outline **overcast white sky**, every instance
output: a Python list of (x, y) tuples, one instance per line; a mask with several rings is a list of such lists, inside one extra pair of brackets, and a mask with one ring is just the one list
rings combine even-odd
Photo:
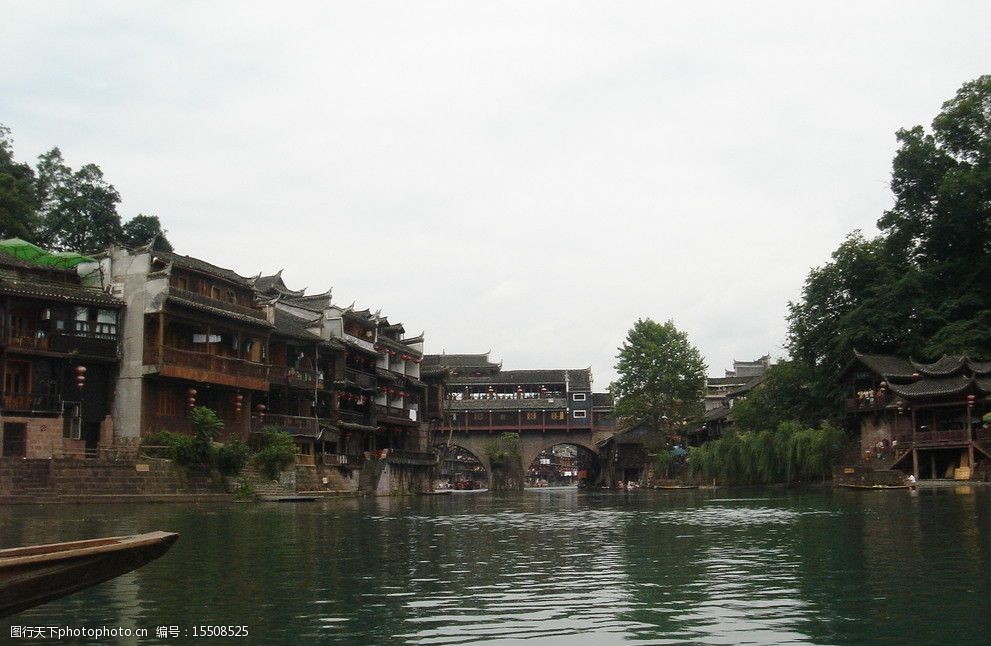
[(13, 129), (17, 157), (27, 162), (57, 144), (73, 166), (95, 161), (121, 193), (123, 218), (142, 212), (160, 216), (176, 249), (250, 275), (282, 269), (290, 286), (322, 291), (331, 285), (338, 301), (381, 309), (413, 334), (426, 330), (428, 352), (491, 352), (509, 368), (593, 367), (598, 388), (612, 380), (615, 351), (636, 318), (673, 319), (701, 350), (715, 376), (737, 359), (784, 354), (786, 301), (796, 298), (809, 267), (823, 262), (851, 229), (869, 230), (891, 201), (888, 182), (897, 128), (928, 123), (963, 82), (991, 71), (991, 2), (567, 2), (154, 3), (3, 2), (0, 30), (0, 121)]

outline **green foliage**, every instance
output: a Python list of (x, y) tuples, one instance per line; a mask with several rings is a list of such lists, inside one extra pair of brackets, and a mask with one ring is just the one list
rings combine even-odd
[(160, 431), (146, 437), (142, 441), (142, 447), (153, 447), (151, 448), (143, 448), (144, 453), (152, 457), (168, 459), (180, 466), (187, 466), (203, 464), (200, 458), (200, 449), (196, 445), (195, 438), (189, 435), (167, 431)]
[(252, 459), (253, 463), (271, 479), (275, 479), (282, 470), (294, 463), (296, 452), (295, 445), (292, 435), (272, 427), (266, 427), (254, 435), (253, 442), (256, 452)]
[(116, 208), (121, 198), (115, 188), (105, 180), (101, 169), (94, 164), (86, 164), (75, 172), (65, 163), (60, 150), (56, 147), (40, 156), (37, 169), (37, 184), (41, 205), (42, 219), (37, 243), (50, 249), (86, 252), (100, 251), (122, 238), (121, 220)]
[(34, 232), (37, 225), (37, 217), (38, 201), (35, 186), (35, 177), (33, 169), (27, 164), (15, 162), (13, 158), (12, 142), (9, 129), (0, 123), (0, 239), (17, 237), (30, 241), (34, 241)]
[(236, 439), (231, 439), (223, 445), (217, 448), (214, 455), (214, 464), (221, 473), (227, 475), (233, 475), (239, 473), (247, 463), (251, 453), (250, 447), (246, 444)]
[(802, 361), (792, 360), (778, 362), (766, 371), (763, 381), (750, 392), (745, 399), (738, 399), (731, 410), (734, 426), (737, 432), (756, 432), (776, 429), (784, 422), (793, 420), (807, 426), (816, 426), (832, 412), (824, 403), (823, 395), (815, 389), (815, 372)]
[(133, 247), (144, 245), (154, 239), (153, 249), (167, 251), (173, 250), (157, 216), (139, 214), (122, 226), (117, 207), (121, 199), (115, 188), (105, 180), (102, 170), (96, 164), (87, 164), (75, 171), (65, 163), (61, 151), (57, 147), (39, 156), (36, 171), (30, 165), (14, 162), (10, 130), (0, 123), (0, 239), (19, 237), (52, 250), (68, 250), (82, 252), (101, 251), (114, 242)]
[(815, 368), (815, 388), (831, 401), (837, 401), (836, 380), (856, 349), (865, 352), (892, 353), (924, 360), (938, 358), (942, 353), (991, 356), (991, 254), (986, 253), (991, 246), (991, 74), (962, 85), (954, 98), (944, 103), (928, 134), (920, 125), (897, 133), (899, 148), (894, 158), (891, 185), (896, 204), (877, 221), (882, 234), (870, 240), (855, 231), (834, 253), (830, 262), (811, 271), (803, 287), (801, 301), (789, 304), (789, 348), (793, 357)]
[(779, 423), (776, 429), (753, 432), (733, 433), (689, 450), (687, 461), (692, 474), (706, 481), (715, 480), (723, 484), (749, 485), (756, 484), (806, 482), (828, 478), (834, 461), (841, 455), (844, 439), (843, 431), (828, 423), (818, 428), (810, 428), (792, 420)]
[(485, 449), (492, 465), (507, 466), (520, 459), (520, 437), (518, 433), (507, 432), (501, 434), (486, 444)]
[(206, 466), (214, 463), (214, 451), (212, 443), (220, 434), (224, 427), (223, 421), (210, 407), (198, 406), (191, 409), (188, 416), (194, 427), (194, 436), (193, 440), (197, 463)]
[(139, 214), (124, 224), (122, 228), (122, 244), (129, 248), (139, 247), (154, 241), (152, 248), (157, 251), (170, 251), (174, 249), (165, 236), (165, 232), (162, 228), (158, 216)]
[(617, 400), (616, 415), (635, 421), (641, 421), (650, 428), (663, 434), (665, 442), (673, 432), (673, 425), (684, 420), (690, 421), (700, 416), (706, 367), (698, 350), (690, 343), (687, 334), (677, 329), (672, 321), (660, 324), (648, 319), (637, 319), (619, 350), (616, 367), (619, 377), (610, 387)]

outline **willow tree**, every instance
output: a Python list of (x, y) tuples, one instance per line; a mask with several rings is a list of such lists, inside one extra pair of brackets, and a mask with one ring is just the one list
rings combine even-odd
[(650, 429), (658, 432), (662, 441), (667, 442), (675, 430), (701, 415), (706, 366), (698, 350), (691, 344), (686, 333), (678, 329), (671, 320), (661, 324), (648, 318), (637, 320), (628, 333), (626, 339), (618, 351), (616, 369), (619, 376), (612, 386), (613, 394), (617, 398), (616, 411), (619, 416), (636, 423), (643, 423)]

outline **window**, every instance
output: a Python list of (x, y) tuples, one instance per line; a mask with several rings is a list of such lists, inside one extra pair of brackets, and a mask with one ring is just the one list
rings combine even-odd
[(575, 410), (571, 413), (573, 414), (573, 418), (578, 419), (583, 419), (587, 417), (587, 411), (583, 410)]
[(586, 401), (586, 393), (574, 393), (573, 396), (573, 401)]
[(177, 417), (179, 413), (181, 394), (173, 389), (163, 387), (158, 390), (158, 402), (157, 411), (159, 415)]
[(530, 412), (526, 413), (526, 420), (531, 421), (533, 421), (537, 419), (537, 414), (534, 412)]
[(566, 413), (563, 411), (556, 411), (551, 413), (551, 420), (564, 420), (566, 417)]
[(77, 440), (81, 439), (81, 425), (80, 404), (66, 404), (64, 411), (64, 418), (63, 437), (67, 439), (72, 439)]

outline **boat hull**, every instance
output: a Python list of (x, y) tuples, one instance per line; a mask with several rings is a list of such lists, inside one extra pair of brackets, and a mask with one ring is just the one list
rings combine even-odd
[(8, 616), (88, 588), (136, 569), (164, 554), (178, 540), (178, 533), (153, 532), (147, 534), (0, 550), (0, 617)]

